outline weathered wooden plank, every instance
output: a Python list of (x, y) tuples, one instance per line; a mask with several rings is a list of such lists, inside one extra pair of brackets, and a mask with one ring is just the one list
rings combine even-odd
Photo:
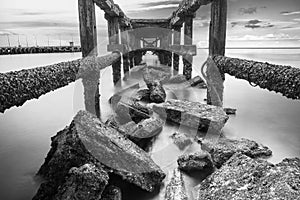
[[(217, 0), (212, 2), (211, 9), (211, 18), (209, 38), (209, 56), (220, 55), (225, 55), (226, 34), (227, 18), (227, 0)], [(207, 68), (208, 87), (207, 94), (207, 103), (210, 104), (221, 106), (223, 101), (223, 83), (219, 81), (221, 75), (223, 80), (225, 78), (224, 74), (218, 72), (214, 69)], [(220, 100), (219, 104), (213, 99), (212, 95), (217, 96)], [(214, 67), (211, 63), (211, 65), (207, 67)]]
[[(95, 5), (93, 0), (78, 0), (79, 17), (80, 29), (80, 38), (82, 50), (82, 57), (91, 56), (97, 56), (97, 33), (96, 28)], [(83, 78), (83, 82), (85, 98), (85, 108), (92, 113), (97, 114), (98, 117), (100, 117), (100, 112), (99, 85), (100, 73), (95, 73), (94, 75)], [(95, 88), (89, 86), (91, 85), (95, 86)]]
[[(187, 45), (192, 45), (193, 39), (193, 21), (194, 15), (187, 15), (186, 17), (185, 15), (184, 32), (184, 44)], [(192, 77), (192, 68), (193, 58), (191, 55), (187, 55), (183, 57), (183, 62), (184, 66), (183, 69), (183, 73), (186, 77), (187, 80), (190, 80)]]
[(138, 28), (149, 27), (149, 26), (153, 27), (164, 28), (168, 28), (170, 26), (169, 23), (169, 19), (132, 19), (130, 20), (133, 28)]
[(243, 79), (248, 81), (251, 83), (256, 84), (262, 88), (281, 93), (288, 98), (295, 99), (300, 99), (300, 69), (295, 67), (278, 65), (260, 62), (245, 60), (236, 58), (232, 58), (221, 56), (216, 55), (213, 59), (215, 64), (221, 72), (227, 73), (239, 79)]
[[(181, 28), (183, 27), (179, 26), (175, 26), (174, 28), (173, 37), (173, 45), (180, 45), (181, 41)], [(178, 54), (174, 52), (173, 55), (173, 67), (175, 72), (178, 73), (179, 71), (179, 60), (180, 58)]]
[(82, 53), (83, 57), (90, 56), (96, 56), (97, 54), (97, 37), (96, 24), (95, 7), (94, 2), (91, 0), (78, 0), (79, 21), (80, 31), (80, 37)]
[(173, 12), (172, 16), (168, 19), (170, 19), (170, 25), (173, 26), (177, 25), (181, 25), (184, 23), (184, 19), (186, 15), (186, 14), (195, 13), (202, 5), (206, 5), (214, 1), (215, 0), (183, 0), (180, 4), (177, 10)]

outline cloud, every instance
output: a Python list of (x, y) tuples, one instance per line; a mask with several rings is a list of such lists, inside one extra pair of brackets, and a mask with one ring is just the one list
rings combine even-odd
[(287, 16), (292, 15), (296, 15), (300, 14), (300, 11), (283, 11), (285, 12), (281, 12), (281, 15)]
[(278, 40), (299, 40), (299, 37), (293, 36), (288, 35), (290, 34), (280, 33), (275, 34), (273, 33), (269, 33), (271, 34), (261, 35), (252, 35), (234, 36), (229, 36), (229, 38), (228, 39), (232, 41), (256, 41), (263, 40), (263, 41), (267, 40), (271, 41)]
[(157, 6), (170, 5), (177, 5), (178, 8), (179, 3), (183, 1), (181, 0), (164, 0), (166, 1), (151, 2), (138, 4), (142, 7), (153, 7)]
[(239, 21), (231, 22), (231, 26), (233, 27), (240, 26), (247, 28), (255, 29), (260, 28), (270, 28), (275, 26), (276, 25), (269, 23), (271, 22), (265, 22), (260, 20), (254, 19), (255, 20), (243, 21)]
[(239, 13), (243, 15), (246, 14), (252, 14), (257, 13), (257, 7), (251, 7), (249, 8), (241, 8), (239, 9)]

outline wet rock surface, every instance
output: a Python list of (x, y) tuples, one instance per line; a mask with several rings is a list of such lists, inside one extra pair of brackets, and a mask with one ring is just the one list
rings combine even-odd
[(148, 89), (142, 89), (138, 91), (131, 97), (137, 101), (145, 101), (150, 102), (150, 90)]
[(148, 149), (154, 138), (155, 137), (162, 131), (164, 123), (162, 120), (151, 117), (151, 118), (143, 120), (137, 124), (134, 122), (130, 122), (124, 125), (118, 127), (118, 130), (122, 133), (128, 138), (135, 143), (140, 147), (145, 150), (149, 150)]
[(116, 115), (117, 113), (117, 118), (121, 124), (124, 124), (133, 121), (136, 123), (138, 123), (143, 120), (146, 119), (150, 118), (150, 115), (154, 112), (149, 107), (145, 106), (138, 102), (130, 99), (128, 100), (119, 102), (116, 107), (115, 110)]
[(195, 77), (188, 81), (188, 82), (192, 88), (193, 87), (206, 88), (206, 84), (204, 80), (199, 76), (197, 76)]
[(173, 141), (176, 146), (181, 150), (183, 150), (189, 146), (193, 143), (193, 139), (187, 136), (186, 135), (186, 134), (178, 132), (174, 132), (176, 133), (173, 133), (170, 137)]
[(44, 197), (34, 199), (50, 199), (51, 195), (56, 194), (58, 186), (64, 182), (64, 179), (72, 167), (79, 167), (87, 163), (92, 163), (96, 165), (100, 165), (111, 174), (121, 177), (123, 180), (133, 184), (147, 191), (153, 191), (156, 186), (160, 185), (165, 176), (163, 172), (153, 161), (148, 154), (141, 149), (114, 129), (107, 126), (94, 116), (84, 111), (80, 111), (76, 116), (69, 127), (58, 133), (52, 140), (51, 149), (38, 173), (42, 177), (49, 182), (40, 188), (37, 197)]
[(139, 83), (135, 84), (119, 91), (112, 96), (109, 100), (109, 102), (114, 108), (121, 100), (122, 102), (122, 98), (128, 98), (126, 99), (130, 98), (127, 93), (127, 92), (136, 90), (140, 88), (139, 84), (137, 84)]
[(101, 200), (122, 200), (122, 193), (120, 188), (112, 185), (108, 185), (105, 189), (102, 194), (102, 196)]
[(200, 183), (200, 184), (197, 188), (198, 195), (197, 200), (204, 200), (208, 199), (215, 200), (225, 200), (229, 199), (236, 200), (242, 200), (281, 199), (288, 200), (299, 199), (300, 193), (300, 160), (297, 158), (284, 160), (280, 163), (275, 165), (271, 164), (266, 161), (258, 159), (253, 159), (243, 154), (236, 153), (232, 156), (222, 167)]
[(66, 181), (63, 185), (59, 187), (58, 192), (54, 199), (61, 200), (101, 200), (101, 195), (105, 188), (108, 183), (109, 176), (108, 176), (107, 172), (100, 168), (92, 164), (86, 164), (78, 168), (75, 167), (70, 169), (69, 173), (67, 176)]
[(225, 113), (228, 115), (236, 115), (237, 109), (229, 108), (224, 108)]
[(179, 157), (177, 161), (179, 169), (187, 172), (198, 171), (202, 171), (204, 170), (209, 171), (213, 171), (214, 167), (213, 162), (209, 153), (205, 151), (198, 151), (194, 153), (185, 154)]
[(173, 172), (172, 176), (170, 181), (166, 187), (165, 196), (164, 200), (188, 200), (188, 198), (186, 192), (184, 181), (181, 173), (179, 170), (175, 169)]
[(195, 102), (184, 101), (180, 100), (174, 100), (173, 99), (161, 104), (157, 104), (153, 106), (153, 110), (160, 115), (170, 121), (193, 128), (201, 130), (208, 127), (215, 132), (220, 132), (220, 131), (228, 120), (228, 117), (221, 107), (218, 107), (204, 104)]
[(211, 155), (214, 163), (217, 168), (219, 168), (233, 155), (238, 152), (239, 152), (248, 156), (252, 158), (267, 157), (272, 155), (272, 152), (268, 147), (261, 145), (254, 141), (242, 138), (243, 139), (236, 140), (225, 138), (222, 137), (217, 140), (217, 142), (216, 142), (209, 140), (203, 140), (202, 143), (202, 149), (208, 151)]

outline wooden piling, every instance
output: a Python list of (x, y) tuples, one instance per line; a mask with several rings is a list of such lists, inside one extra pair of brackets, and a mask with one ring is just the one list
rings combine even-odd
[[(180, 45), (181, 43), (181, 30), (182, 26), (176, 26), (174, 27), (173, 38), (173, 44), (176, 45)], [(177, 74), (179, 71), (179, 66), (180, 56), (178, 54), (174, 53), (173, 54), (173, 68), (175, 73)]]
[[(227, 0), (216, 0), (212, 2), (211, 9), (211, 18), (209, 38), (209, 55), (212, 56), (216, 55), (220, 55), (224, 56), (225, 54), (226, 37), (227, 15)], [(222, 71), (218, 71), (207, 69), (207, 79), (208, 84), (207, 97), (207, 103), (218, 106), (222, 106), (223, 102), (223, 82), (225, 80), (225, 76)], [(216, 103), (211, 99), (217, 99), (216, 97), (212, 97), (212, 95), (218, 95), (218, 99), (220, 99), (221, 103)], [(218, 80), (221, 76), (222, 81)], [(215, 73), (219, 73), (218, 77)], [(216, 93), (213, 91), (219, 91)], [(213, 65), (207, 66), (209, 67)]]
[[(96, 22), (95, 9), (95, 5), (93, 0), (78, 0), (79, 21), (80, 29), (80, 37), (82, 53), (82, 57), (93, 56), (97, 56), (97, 41)], [(100, 73), (92, 73), (84, 78), (83, 78), (82, 82), (84, 87), (84, 96), (85, 106), (86, 110), (100, 117), (100, 102), (99, 85)], [(96, 63), (91, 63), (92, 65)]]
[[(188, 13), (190, 14), (186, 14), (185, 18), (184, 29), (184, 44), (187, 45), (192, 45), (193, 39), (193, 23), (194, 13)], [(186, 77), (187, 80), (190, 80), (192, 76), (192, 69), (193, 57), (190, 55), (185, 55), (183, 59), (183, 63), (184, 67), (183, 69), (183, 73)]]
[[(131, 27), (121, 26), (121, 43), (124, 45), (128, 46), (129, 44), (129, 36), (128, 31), (130, 28)], [(129, 70), (130, 61), (129, 60), (129, 54), (128, 52), (124, 52), (122, 58), (123, 56), (123, 69), (124, 75), (128, 74)]]
[[(108, 24), (108, 28), (109, 44), (111, 45), (115, 45), (119, 44), (119, 18), (117, 17), (112, 17), (106, 14), (105, 15), (105, 19), (107, 20)], [(114, 84), (116, 84), (120, 81), (121, 77), (121, 58), (115, 62), (112, 66), (113, 72), (113, 80)]]

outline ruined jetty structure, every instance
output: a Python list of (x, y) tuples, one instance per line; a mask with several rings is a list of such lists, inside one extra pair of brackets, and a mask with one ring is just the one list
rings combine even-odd
[(22, 54), (26, 54), (45, 53), (64, 53), (77, 52), (81, 52), (81, 47), (77, 46), (36, 46), (32, 47), (0, 47), (0, 55), (5, 55)]
[[(38, 200), (117, 200), (126, 199), (122, 193), (129, 193), (124, 185), (130, 185), (146, 193), (165, 193), (159, 196), (165, 200), (210, 199), (300, 199), (300, 158), (285, 159), (275, 166), (264, 159), (272, 155), (272, 151), (267, 147), (247, 139), (231, 139), (224, 136), (222, 130), (229, 118), (229, 114), (234, 114), (236, 109), (223, 108), (223, 96), (225, 73), (247, 81), (252, 85), (277, 92), (291, 99), (300, 100), (300, 69), (241, 59), (225, 57), (225, 50), (227, 15), (227, 0), (183, 0), (176, 11), (167, 19), (130, 19), (113, 0), (78, 0), (82, 59), (31, 69), (0, 74), (0, 113), (14, 106), (22, 106), (25, 102), (67, 85), (81, 78), (84, 91), (85, 111), (78, 112), (71, 124), (51, 138), (51, 148), (37, 174), (44, 180), (33, 199)], [(184, 149), (193, 144), (199, 147), (198, 151), (186, 153), (178, 157), (175, 168), (168, 171), (157, 164), (149, 152), (153, 143), (164, 128), (165, 123), (189, 128), (197, 133), (192, 137), (178, 131), (169, 137), (179, 149)], [(122, 75), (140, 71), (146, 87), (142, 88), (138, 83), (116, 93), (109, 100), (113, 112), (111, 118), (103, 120), (100, 116), (100, 96), (99, 89), (100, 71), (111, 66), (113, 81), (116, 86), (121, 84)], [(209, 57), (203, 65), (196, 63), (201, 70), (204, 79), (199, 76), (193, 77), (193, 57), (198, 53), (193, 41), (193, 21), (196, 12), (201, 6), (211, 4), (211, 20), (209, 32)], [(166, 88), (167, 84), (174, 84), (178, 87), (185, 88), (195, 87), (207, 90), (207, 103), (193, 102), (183, 99), (172, 99), (167, 95)], [(109, 43), (107, 47), (108, 55), (98, 56), (97, 47), (96, 20), (95, 9), (96, 5), (103, 10), (108, 24)], [(193, 189), (194, 198), (190, 196), (183, 174), (191, 174), (195, 171), (203, 176), (200, 184)], [(151, 51), (158, 56), (160, 66), (141, 65), (142, 57), (147, 51)], [(183, 72), (179, 71), (180, 58), (183, 58)], [(139, 91), (127, 94), (132, 90)], [(184, 35), (180, 34), (183, 27)]]

